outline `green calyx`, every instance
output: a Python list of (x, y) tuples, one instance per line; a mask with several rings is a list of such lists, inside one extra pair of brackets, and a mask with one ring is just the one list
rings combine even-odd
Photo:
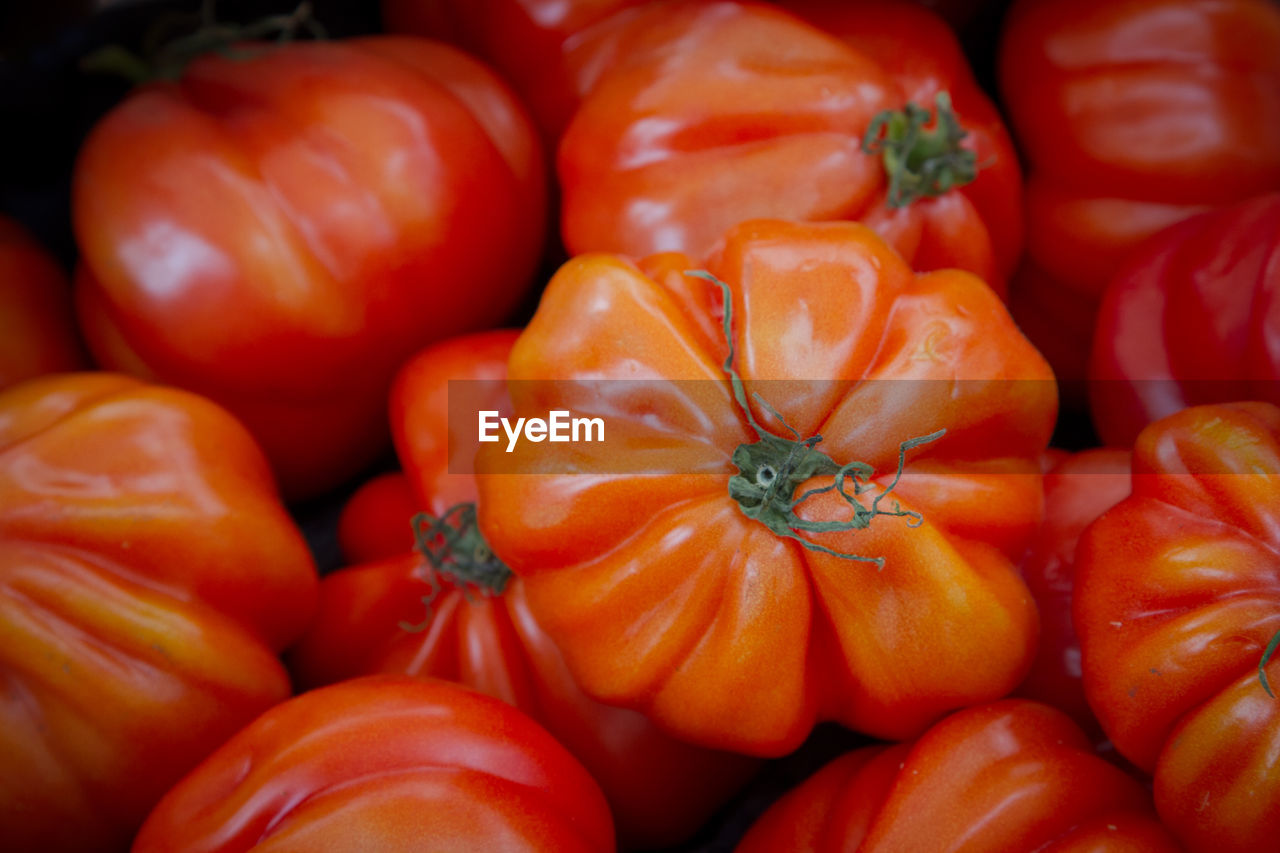
[(433, 602), (441, 591), (440, 576), (444, 576), (469, 596), (476, 592), (487, 597), (502, 595), (513, 573), (493, 552), (481, 533), (476, 522), (476, 505), (470, 501), (452, 506), (438, 518), (427, 513), (416, 514), (412, 521), (416, 546), (429, 566), (425, 579), (432, 588), (422, 599), (428, 610), (427, 620), (417, 626), (401, 622), (401, 629), (417, 632), (424, 630), (430, 623)]
[[(903, 509), (895, 500), (887, 509), (880, 506), (895, 488), (904, 470), (906, 451), (941, 438), (946, 429), (904, 441), (899, 446), (898, 468), (894, 479), (865, 505), (859, 498), (872, 488), (873, 467), (861, 460), (842, 464), (815, 448), (822, 440), (821, 434), (803, 438), (757, 393), (753, 398), (792, 435), (791, 439), (765, 431), (756, 420), (746, 397), (745, 386), (733, 365), (732, 302), (728, 285), (703, 270), (685, 272), (721, 287), (724, 305), (724, 333), (730, 350), (722, 367), (729, 378), (735, 399), (759, 440), (737, 446), (731, 459), (739, 472), (729, 479), (728, 492), (745, 515), (763, 524), (777, 535), (793, 539), (807, 549), (855, 561), (870, 562), (883, 569), (884, 559), (834, 550), (801, 536), (800, 532), (819, 533), (865, 529), (875, 517), (884, 515), (906, 517), (910, 526), (917, 526), (924, 521), (918, 513)], [(834, 491), (849, 505), (852, 517), (841, 521), (809, 521), (798, 516), (797, 508), (811, 497)], [(796, 492), (802, 483), (819, 476), (831, 476), (829, 485), (812, 488), (796, 496)]]
[(952, 106), (949, 94), (944, 91), (936, 94), (934, 112), (910, 102), (900, 111), (885, 110), (873, 119), (862, 141), (862, 152), (872, 155), (880, 155), (889, 183), (887, 204), (892, 208), (904, 207), (921, 198), (935, 197), (972, 182), (978, 174), (976, 154), (960, 145), (967, 133), (961, 126)]
[(1272, 637), (1265, 649), (1258, 665), (1259, 680), (1268, 696), (1275, 700), (1276, 696), (1271, 686), (1265, 669), (1270, 660), (1280, 646), (1280, 632), (1276, 632)]
[(80, 62), (81, 69), (88, 72), (115, 75), (137, 84), (158, 80), (176, 80), (193, 60), (204, 54), (213, 53), (235, 60), (247, 59), (260, 55), (271, 47), (250, 49), (243, 47), (245, 43), (271, 40), (277, 45), (291, 42), (304, 33), (315, 39), (326, 38), (324, 29), (313, 16), (311, 3), (304, 0), (290, 13), (269, 16), (245, 25), (216, 21), (214, 0), (203, 0), (198, 16), (179, 14), (161, 18), (147, 35), (140, 54), (117, 44), (108, 44), (86, 55)]

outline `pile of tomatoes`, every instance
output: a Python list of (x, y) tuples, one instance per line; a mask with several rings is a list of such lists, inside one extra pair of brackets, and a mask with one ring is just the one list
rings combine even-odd
[[(87, 120), (48, 206), (5, 186), (0, 224), (0, 850), (15, 851), (677, 850), (682, 851), (1263, 851), (1280, 845), (1280, 278), (1280, 5), (1268, 0), (390, 0), (350, 32), (322, 25), (350, 4), (123, 3), (85, 19), (59, 83), (112, 95)], [(129, 86), (86, 82), (107, 68), (133, 76)]]

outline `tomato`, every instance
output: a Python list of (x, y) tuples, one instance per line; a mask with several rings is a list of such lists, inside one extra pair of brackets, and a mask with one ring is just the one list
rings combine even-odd
[[(479, 526), (496, 554), (523, 580), (532, 613), (562, 651), (583, 689), (605, 702), (636, 708), (679, 736), (712, 747), (776, 756), (795, 749), (818, 718), (881, 737), (907, 738), (952, 708), (1005, 696), (1030, 664), (1036, 629), (1035, 608), (1013, 565), (1041, 517), (1040, 463), (1057, 412), (1053, 377), (987, 286), (961, 270), (915, 276), (892, 249), (861, 224), (756, 221), (731, 229), (704, 267), (727, 284), (732, 303), (733, 354), (722, 332), (720, 289), (682, 273), (703, 265), (679, 254), (657, 255), (638, 264), (602, 253), (571, 259), (550, 282), (535, 316), (513, 349), (509, 367), (516, 417), (544, 417), (558, 409), (604, 422), (603, 442), (486, 444), (479, 457)], [(828, 465), (795, 442), (820, 433)], [(733, 389), (762, 394), (748, 419)], [(857, 461), (867, 468), (844, 468), (843, 495), (833, 489), (836, 467)], [(745, 386), (731, 382), (723, 365), (730, 355)], [(907, 517), (868, 515), (872, 504)], [(824, 487), (787, 514), (789, 501)], [(828, 521), (852, 529), (812, 532)], [(911, 457), (895, 487), (902, 456)]]
[(458, 850), (613, 851), (611, 816), (597, 786), (573, 757), (537, 724), (509, 705), (453, 684), (430, 680), (376, 675), (312, 691), (272, 708), (229, 740), (165, 796), (148, 818), (133, 846), (133, 853), (296, 850), (357, 851)]
[(403, 360), (432, 339), (497, 323), (518, 305), (539, 259), (545, 236), (545, 166), (533, 125), (496, 74), (449, 46), (407, 37), (379, 36), (340, 42), (294, 43), (244, 58), (207, 55), (192, 63), (178, 82), (145, 86), (106, 116), (87, 138), (75, 167), (73, 207), (75, 230), (84, 261), (78, 288), (79, 311), (92, 349), (102, 364), (202, 392), (237, 414), (262, 442), (289, 498), (312, 496), (346, 480), (377, 456), (387, 433), (385, 401), (392, 375)]
[(381, 473), (359, 486), (342, 506), (337, 525), (338, 546), (341, 556), (350, 564), (362, 563), (400, 555), (406, 550), (406, 543), (412, 545), (412, 518), (420, 509), (410, 483), (400, 471)]
[(1008, 11), (999, 48), (999, 85), (1015, 136), (1029, 165), (1026, 186), (1028, 264), (1010, 290), (1015, 316), (1050, 357), (1060, 378), (1083, 380), (1094, 314), (1102, 291), (1132, 247), (1171, 224), (1210, 207), (1238, 201), (1280, 185), (1280, 8), (1268, 0), (1229, 0), (1192, 4), (1179, 0), (1017, 0)]
[(439, 38), (462, 47), (489, 62), (513, 84), (536, 119), (546, 140), (553, 146), (566, 126), (582, 94), (576, 70), (566, 56), (594, 25), (601, 24), (620, 12), (652, 1), (643, 0), (381, 0), (384, 24), (389, 31)]
[[(1275, 744), (1280, 741), (1280, 702), (1268, 695), (1258, 672), (1264, 648), (1280, 627), (1280, 566), (1276, 511), (1280, 503), (1280, 408), (1261, 401), (1190, 407), (1151, 424), (1139, 435), (1133, 451), (1133, 494), (1098, 519), (1083, 533), (1078, 550), (1074, 620), (1082, 646), (1084, 683), (1090, 703), (1115, 747), (1141, 769), (1153, 774), (1156, 809), (1189, 850), (1222, 853), (1273, 849), (1280, 826), (1280, 781)], [(1273, 685), (1280, 677), (1280, 659), (1273, 658), (1265, 670)]]
[(559, 144), (558, 169), (562, 194), (561, 232), (569, 252), (604, 251), (638, 256), (669, 250), (702, 257), (726, 228), (747, 218), (772, 217), (796, 220), (861, 220), (872, 226), (920, 270), (962, 267), (1001, 290), (1021, 251), (1021, 182), (1018, 161), (994, 108), (978, 88), (950, 29), (920, 5), (855, 5), (799, 1), (786, 4), (840, 34), (842, 42), (767, 4), (696, 2), (649, 5), (606, 37), (596, 34), (591, 49), (595, 63), (604, 69), (590, 86)]
[(1009, 700), (959, 711), (934, 726), (914, 743), (861, 748), (835, 759), (772, 806), (750, 829), (737, 848), (738, 853), (761, 851), (892, 853), (905, 850), (1072, 853), (1178, 853), (1181, 848), (1154, 816), (1149, 796), (1138, 781), (1094, 755), (1088, 739), (1060, 711), (1028, 701)]
[(0, 390), (25, 379), (43, 374), (77, 370), (87, 366), (76, 328), (71, 302), (70, 285), (56, 260), (16, 221), (0, 216)]
[(1027, 678), (1017, 691), (1018, 695), (1042, 702), (1065, 712), (1088, 734), (1099, 739), (1102, 730), (1087, 702), (1081, 677), (1081, 652), (1071, 616), (1075, 581), (1075, 550), (1082, 531), (1101, 514), (1130, 493), (1130, 451), (1119, 448), (1091, 448), (1061, 457), (1050, 467), (1044, 478), (1044, 518), (1021, 565), (1023, 576), (1040, 610), (1039, 650)]
[[(665, 847), (688, 839), (758, 768), (757, 760), (691, 746), (668, 737), (637, 712), (593, 702), (578, 688), (557, 649), (530, 613), (522, 581), (483, 556), (475, 562), (501, 573), (501, 582), (485, 584), (463, 565), (483, 542), (457, 543), (452, 554), (440, 553), (438, 570), (420, 553), (413, 553), (410, 519), (420, 508), (447, 522), (460, 534), (474, 536), (474, 527), (459, 520), (458, 504), (475, 510), (475, 475), (465, 472), (459, 456), (478, 447), (474, 418), (448, 417), (465, 402), (510, 413), (505, 387), (506, 361), (517, 332), (499, 331), (455, 337), (428, 348), (407, 363), (397, 380), (392, 401), (394, 434), (407, 473), (356, 496), (363, 502), (376, 498), (384, 513), (396, 513), (393, 524), (349, 503), (345, 514), (353, 525), (362, 515), (368, 520), (362, 551), (377, 560), (343, 569), (322, 580), (320, 617), (291, 654), (291, 666), (303, 685), (321, 684), (370, 673), (385, 672), (438, 677), (461, 682), (515, 705), (545, 726), (596, 778), (610, 802), (622, 845), (631, 848)], [(442, 552), (442, 544), (425, 535), (421, 546)], [(379, 528), (392, 535), (379, 545), (372, 540)]]
[(978, 170), (974, 180), (955, 191), (917, 200), (905, 208), (883, 208), (861, 218), (908, 257), (917, 271), (957, 267), (976, 273), (1003, 295), (1023, 251), (1022, 179), (1018, 156), (998, 110), (978, 85), (960, 44), (942, 17), (926, 8), (930, 4), (906, 0), (777, 0), (778, 4), (838, 38), (888, 71), (899, 85), (904, 101), (931, 108), (939, 92), (946, 91), (967, 135), (966, 148), (974, 152)]
[[(593, 56), (592, 43), (603, 31), (630, 24), (628, 19), (645, 5), (656, 5), (655, 0), (382, 0), (383, 23), (388, 31), (440, 39), (459, 46), (489, 62), (513, 84), (537, 120), (545, 138), (554, 147), (579, 102), (601, 71), (599, 57)], [(967, 22), (992, 3), (987, 0), (918, 0), (919, 5), (934, 10), (940, 17), (956, 27)], [(867, 7), (868, 0), (857, 3), (826, 3), (835, 13), (841, 6)], [(791, 0), (779, 0), (778, 6), (791, 7), (799, 5)], [(927, 32), (938, 28), (932, 20), (923, 24)], [(927, 57), (928, 51), (912, 49), (916, 57)], [(950, 47), (934, 42), (929, 47), (933, 49)]]
[(1158, 234), (1133, 253), (1107, 289), (1099, 313), (1090, 366), (1091, 411), (1100, 436), (1109, 441), (1130, 443), (1146, 424), (1192, 405), (1250, 399), (1280, 403), (1280, 238), (1280, 193), (1274, 193), (1193, 217)]
[(9, 850), (74, 851), (122, 849), (163, 792), (233, 732), (290, 693), (290, 682), (277, 654), (299, 636), (314, 612), (317, 579), (306, 542), (281, 504), (265, 458), (248, 433), (229, 414), (201, 397), (114, 374), (85, 372), (32, 379), (0, 394), (0, 677), (0, 847)]

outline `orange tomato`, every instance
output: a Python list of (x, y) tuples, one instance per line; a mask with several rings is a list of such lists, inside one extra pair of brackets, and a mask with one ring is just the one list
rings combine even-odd
[(59, 374), (30, 380), (0, 394), (0, 730), (0, 847), (9, 850), (73, 851), (122, 849), (163, 793), (233, 732), (291, 693), (289, 678), (277, 655), (300, 635), (315, 611), (317, 578), (310, 551), (282, 503), (262, 452), (238, 421), (206, 399), (114, 373)]
[[(1280, 408), (1260, 401), (1190, 407), (1153, 423), (1141, 432), (1133, 449), (1133, 493), (1087, 528), (1079, 543), (1074, 620), (1082, 648), (1084, 682), (1089, 702), (1118, 751), (1153, 777), (1156, 806), (1164, 821), (1193, 853), (1232, 853), (1272, 848), (1280, 828), (1280, 776), (1275, 745), (1280, 739), (1280, 702), (1268, 694), (1259, 676), (1263, 650), (1280, 628), (1280, 493)], [(1272, 658), (1265, 670), (1273, 688), (1280, 680), (1280, 658)]]
[[(726, 374), (721, 292), (682, 272), (702, 265), (680, 255), (656, 255), (639, 263), (600, 253), (571, 260), (551, 281), (535, 316), (512, 350), (509, 378), (517, 417), (544, 417), (555, 409), (604, 420), (604, 442), (487, 444), (479, 456), (479, 527), (495, 552), (524, 582), (531, 609), (589, 695), (642, 711), (672, 733), (713, 747), (776, 756), (796, 748), (819, 718), (887, 738), (911, 737), (950, 709), (1006, 695), (1022, 679), (1034, 651), (1036, 611), (1013, 563), (1041, 518), (1040, 460), (1056, 416), (1056, 390), (1048, 367), (1013, 325), (996, 294), (970, 274), (954, 270), (915, 275), (886, 243), (857, 223), (799, 224), (757, 220), (731, 230), (704, 266), (729, 288), (735, 363), (747, 394), (759, 391), (750, 422)], [(834, 465), (866, 463), (842, 495), (830, 489), (784, 512), (787, 503), (813, 488), (833, 486)], [(828, 477), (809, 477), (825, 464), (786, 439), (821, 435)], [(881, 509), (905, 514), (852, 521), (854, 489), (864, 510), (891, 489)], [(896, 477), (906, 441), (920, 437), (933, 439), (911, 450), (905, 472)]]

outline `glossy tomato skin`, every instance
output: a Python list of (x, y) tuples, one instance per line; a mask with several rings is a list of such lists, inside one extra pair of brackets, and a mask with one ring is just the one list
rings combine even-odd
[(511, 82), (530, 109), (549, 144), (553, 147), (570, 119), (582, 93), (582, 83), (568, 57), (588, 35), (586, 31), (627, 9), (642, 6), (651, 0), (459, 0), (382, 0), (383, 19), (388, 31), (437, 38), (460, 46), (489, 62)]
[[(510, 368), (517, 416), (561, 408), (606, 420), (606, 441), (568, 446), (521, 443), (509, 454), (488, 444), (480, 455), (480, 524), (495, 552), (525, 581), (530, 605), (588, 694), (640, 710), (685, 739), (744, 752), (776, 756), (796, 748), (818, 718), (884, 737), (910, 737), (952, 707), (1006, 695), (1030, 663), (1036, 620), (1029, 596), (1012, 564), (1041, 517), (1039, 461), (1057, 410), (1052, 376), (986, 285), (959, 270), (914, 276), (888, 245), (857, 223), (799, 224), (757, 220), (732, 229), (705, 266), (732, 289), (737, 364), (748, 395), (757, 389), (800, 436), (823, 435), (822, 449), (838, 462), (866, 461), (880, 490), (894, 477), (901, 442), (945, 428), (946, 435), (914, 451), (893, 496), (924, 517), (917, 527), (900, 518), (876, 518), (867, 529), (811, 536), (815, 544), (867, 558), (884, 557), (884, 567), (811, 551), (747, 517), (727, 492), (735, 449), (757, 440), (732, 396), (722, 365), (729, 352), (719, 329), (720, 290), (681, 273), (704, 265), (679, 255), (654, 256), (637, 264), (609, 254), (580, 257), (561, 267), (512, 353)], [(799, 507), (807, 521), (847, 519), (852, 509), (830, 490)], [(760, 404), (754, 415), (767, 429), (789, 434)], [(926, 663), (939, 655), (952, 662), (941, 673)], [(831, 485), (817, 477), (795, 489)]]
[(242, 60), (207, 55), (192, 63), (179, 81), (143, 87), (101, 120), (82, 147), (74, 178), (73, 217), (84, 262), (78, 285), (79, 310), (90, 345), (101, 363), (204, 392), (242, 418), (265, 447), (289, 497), (304, 497), (331, 488), (372, 459), (385, 441), (387, 388), (400, 362), (432, 339), (498, 323), (518, 304), (540, 257), (545, 231), (545, 164), (531, 121), (496, 74), (452, 47), (409, 37), (378, 36), (340, 42), (291, 44)]
[[(439, 575), (433, 587), (424, 555), (412, 550), (409, 518), (421, 510), (442, 517), (454, 504), (476, 501), (475, 477), (458, 464), (458, 448), (476, 449), (475, 417), (448, 416), (463, 401), (510, 414), (505, 383), (507, 357), (518, 332), (502, 330), (452, 338), (428, 348), (405, 365), (396, 382), (392, 403), (394, 434), (407, 474), (380, 483), (360, 500), (376, 499), (384, 511), (401, 513), (394, 528), (374, 518), (366, 527), (362, 551), (371, 561), (339, 570), (322, 580), (320, 615), (291, 655), (291, 667), (302, 684), (310, 686), (376, 672), (438, 677), (461, 682), (520, 708), (543, 725), (578, 758), (600, 784), (612, 808), (621, 845), (635, 850), (665, 847), (687, 840), (758, 768), (758, 760), (687, 745), (667, 736), (636, 711), (605, 706), (585, 696), (570, 674), (559, 651), (531, 615), (521, 579), (512, 579), (500, 596), (462, 587)], [(378, 544), (369, 536), (381, 528), (394, 535)], [(454, 449), (455, 471), (450, 471), (450, 446)]]
[(947, 22), (924, 3), (904, 0), (777, 0), (777, 4), (838, 38), (888, 71), (899, 85), (904, 101), (933, 109), (937, 93), (946, 91), (968, 136), (966, 147), (974, 151), (979, 168), (975, 181), (936, 198), (919, 199), (906, 208), (881, 207), (862, 219), (903, 253), (921, 272), (953, 266), (973, 272), (1004, 296), (1007, 282), (1021, 257), (1023, 245), (1022, 175), (1017, 152), (997, 108), (979, 86), (958, 39)]
[(581, 766), (544, 730), (513, 707), (457, 685), (431, 680), (375, 675), (312, 691), (275, 707), (235, 735), (168, 793), (148, 818), (133, 846), (134, 853), (317, 850), (340, 852), (375, 849), (383, 851), (448, 850), (613, 851), (612, 821), (599, 789)]
[[(577, 106), (602, 69), (590, 45), (600, 33), (611, 29), (654, 0), (382, 0), (383, 22), (388, 31), (436, 38), (459, 46), (489, 62), (509, 80), (529, 106), (548, 143), (554, 147)], [(960, 25), (990, 3), (978, 0), (921, 0), (920, 5), (931, 9), (952, 25)], [(779, 2), (783, 7), (797, 5), (791, 2)]]
[[(465, 402), (474, 410), (510, 411), (510, 403), (506, 386), (507, 360), (520, 330), (498, 329), (445, 340), (416, 354), (398, 372), (389, 401), (393, 439), (417, 507), (439, 517), (456, 504), (477, 500), (473, 458), (479, 444), (476, 418), (463, 416)], [(401, 538), (402, 546), (414, 544)]]
[(360, 485), (347, 500), (340, 511), (337, 530), (339, 552), (347, 565), (368, 562), (403, 554), (413, 541), (411, 519), (420, 510), (412, 486), (401, 471), (392, 471), (380, 474)]
[(316, 572), (305, 542), (281, 503), (265, 459), (245, 429), (223, 410), (191, 393), (149, 385), (118, 374), (85, 373), (34, 378), (0, 395), (0, 650), (0, 669), (6, 684), (0, 731), (0, 847), (10, 850), (86, 851), (122, 849), (162, 793), (234, 731), (290, 694), (290, 681), (276, 655), (300, 635), (315, 610)]
[[(763, 217), (810, 221), (859, 220), (871, 225), (920, 270), (955, 267), (970, 270), (1000, 291), (1021, 250), (1020, 166), (993, 107), (977, 87), (949, 28), (931, 13), (917, 5), (845, 9), (819, 2), (784, 4), (832, 29), (827, 33), (776, 6), (758, 3), (677, 2), (651, 4), (606, 36), (596, 33), (590, 49), (598, 72), (560, 142), (557, 165), (562, 195), (561, 234), (570, 252), (605, 251), (639, 257), (659, 251), (677, 251), (701, 258), (728, 227), (746, 219)], [(902, 110), (910, 99), (931, 110), (938, 90), (951, 90), (961, 123), (971, 130), (963, 145), (975, 148), (982, 168), (978, 182), (896, 208), (890, 205), (885, 168), (878, 155), (863, 153), (863, 141), (875, 117), (886, 110)]]
[[(1027, 313), (1034, 340), (1059, 357), (1053, 361), (1060, 378), (1083, 379), (1097, 300), (1127, 252), (1150, 235), (1197, 212), (1280, 187), (1280, 10), (1268, 0), (1228, 0), (1190, 4), (1176, 0), (1018, 0), (1007, 15), (999, 49), (1000, 88), (1014, 134), (1029, 165), (1026, 183), (1027, 265), (1011, 290), (1016, 316)], [(1039, 311), (1065, 312), (1077, 319), (1069, 331)], [(1045, 329), (1034, 329), (1037, 316)]]
[(1062, 455), (1051, 464), (1044, 478), (1045, 503), (1043, 519), (1021, 564), (1022, 573), (1040, 612), (1040, 640), (1036, 658), (1017, 695), (1047, 704), (1068, 714), (1081, 729), (1096, 739), (1101, 739), (1101, 728), (1087, 702), (1083, 686), (1079, 640), (1072, 621), (1072, 603), (1075, 585), (1075, 551), (1081, 534), (1088, 525), (1130, 493), (1130, 450), (1103, 446)]
[(55, 258), (36, 241), (17, 221), (0, 216), (0, 391), (22, 380), (43, 374), (78, 370), (87, 367), (87, 359), (78, 335), (71, 299), (70, 284)]
[(1093, 421), (1104, 440), (1129, 444), (1148, 423), (1192, 405), (1239, 400), (1263, 400), (1280, 404), (1280, 193), (1273, 193), (1199, 215), (1162, 231), (1134, 252), (1107, 288), (1099, 312), (1089, 371)]
[(1065, 715), (1049, 707), (1025, 700), (1008, 700), (956, 712), (931, 728), (914, 743), (868, 747), (840, 756), (778, 801), (754, 824), (737, 848), (737, 853), (762, 853), (766, 851), (888, 853), (910, 850), (1024, 853), (1031, 850), (1063, 853), (1178, 853), (1180, 846), (1155, 817), (1149, 796), (1138, 781), (1093, 754), (1089, 740)]
[[(1238, 851), (1270, 849), (1280, 829), (1280, 784), (1274, 746), (1280, 736), (1280, 703), (1267, 695), (1257, 672), (1264, 647), (1279, 628), (1275, 475), (1280, 469), (1280, 409), (1261, 401), (1192, 407), (1153, 423), (1140, 434), (1134, 448), (1133, 493), (1084, 531), (1077, 553), (1077, 583), (1074, 617), (1083, 652), (1084, 681), (1089, 701), (1119, 752), (1154, 777), (1155, 803), (1162, 817), (1191, 851)], [(1273, 660), (1266, 669), (1273, 686), (1280, 678), (1280, 661)]]

